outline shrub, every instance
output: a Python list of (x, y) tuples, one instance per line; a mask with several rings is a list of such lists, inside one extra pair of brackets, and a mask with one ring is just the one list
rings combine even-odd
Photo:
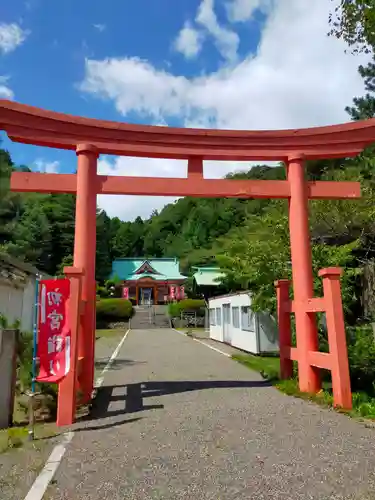
[(96, 314), (97, 320), (112, 321), (129, 319), (132, 315), (133, 309), (132, 303), (128, 300), (116, 298), (110, 298), (108, 299), (102, 299), (97, 302), (96, 307)]
[(8, 322), (7, 318), (1, 313), (0, 314), (0, 328), (4, 329), (8, 328), (9, 325)]
[(168, 313), (170, 317), (180, 317), (181, 312), (196, 312), (200, 315), (204, 315), (205, 301), (202, 299), (185, 299), (178, 302), (169, 304), (168, 309)]
[(97, 285), (96, 294), (97, 292), (97, 297), (102, 298), (108, 298), (109, 296), (109, 292), (107, 288), (106, 287)]
[(28, 332), (20, 332), (18, 336), (17, 355), (17, 373), (18, 387), (21, 392), (25, 392), (31, 387), (32, 377), (33, 351), (33, 334)]
[(181, 311), (195, 311), (205, 307), (205, 301), (202, 299), (184, 299), (178, 303)]
[(364, 325), (359, 327), (347, 328), (348, 336), (348, 353), (352, 390), (357, 391), (365, 391), (370, 394), (374, 394), (375, 372), (375, 348), (374, 335), (371, 326)]
[(28, 429), (25, 427), (12, 427), (14, 428), (10, 428), (7, 430), (8, 436), (8, 448), (18, 448), (22, 446), (25, 440), (28, 435)]
[(180, 317), (181, 309), (180, 311), (179, 303), (175, 302), (177, 303), (170, 303), (168, 306), (168, 313), (170, 317), (175, 318)]

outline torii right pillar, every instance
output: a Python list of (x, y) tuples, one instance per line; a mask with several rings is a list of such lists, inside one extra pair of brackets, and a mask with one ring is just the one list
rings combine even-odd
[(289, 221), (294, 301), (297, 342), (299, 354), (299, 387), (302, 392), (315, 393), (321, 389), (319, 370), (311, 365), (308, 359), (308, 353), (318, 351), (318, 336), (315, 315), (307, 311), (303, 304), (314, 297), (311, 242), (310, 237), (307, 183), (305, 179), (305, 174), (303, 154), (289, 155), (287, 166), (287, 177), (290, 188), (289, 213)]
[(78, 340), (79, 372), (79, 389), (81, 393), (81, 403), (88, 403), (92, 396), (94, 381), (96, 305), (95, 260), (96, 252), (96, 204), (97, 160), (99, 155), (95, 146), (83, 143), (77, 146), (76, 153), (78, 158), (77, 179), (76, 212), (74, 253), (74, 266), (83, 270), (82, 289), (82, 300), (85, 308), (81, 315)]

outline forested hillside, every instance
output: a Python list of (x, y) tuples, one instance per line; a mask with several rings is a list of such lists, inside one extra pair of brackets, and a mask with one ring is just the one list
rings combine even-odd
[[(116, 218), (110, 219), (104, 211), (98, 210), (97, 217), (97, 278), (101, 280), (106, 278), (113, 258), (146, 256), (147, 257), (176, 256), (181, 258), (185, 273), (191, 264), (216, 261), (216, 249), (218, 239), (237, 227), (241, 226), (251, 213), (259, 214), (268, 206), (268, 200), (205, 199), (185, 198), (167, 206), (159, 213), (155, 211), (149, 219), (143, 220), (139, 217), (133, 222), (124, 222)], [(3, 249), (9, 253), (32, 263), (51, 274), (59, 272), (62, 266), (72, 259), (74, 234), (75, 197), (70, 195), (44, 194), (21, 194), (9, 192), (7, 178), (12, 170), (17, 168), (6, 151), (1, 150), (0, 162), (3, 175), (3, 195), (0, 202), (0, 243)], [(262, 179), (276, 179), (284, 177), (284, 168), (254, 167), (249, 172), (227, 177)]]
[[(219, 264), (227, 273), (227, 288), (250, 288), (254, 294), (256, 306), (272, 310), (275, 304), (274, 279), (290, 277), (291, 272), (287, 212), (287, 202), (274, 200), (201, 199), (183, 198), (143, 221), (139, 216), (134, 222), (125, 222), (115, 218), (110, 219), (104, 211), (97, 210), (97, 280), (102, 281), (108, 277), (113, 259), (117, 257), (147, 257), (176, 256), (180, 258), (183, 272), (188, 273), (193, 264)], [(308, 178), (315, 180), (357, 180), (361, 182), (363, 195), (360, 201), (310, 201), (311, 228), (315, 271), (329, 265), (344, 266), (346, 271), (343, 283), (344, 302), (349, 322), (364, 316), (368, 317), (374, 312), (372, 287), (366, 284), (372, 278), (375, 253), (375, 183), (375, 164), (371, 148), (355, 159), (309, 162), (306, 166)], [(7, 179), (12, 169), (27, 168), (14, 166), (8, 153), (1, 149), (0, 154), (1, 192), (0, 209), (0, 247), (3, 251), (32, 263), (52, 275), (60, 273), (63, 266), (70, 263), (73, 252), (75, 201), (72, 195), (11, 194), (7, 187)], [(358, 69), (366, 81), (367, 95), (357, 99), (346, 109), (353, 120), (374, 116), (374, 64)], [(285, 170), (283, 166), (273, 168), (259, 165), (241, 174), (231, 175), (227, 177), (255, 179), (285, 179)], [(316, 279), (317, 292), (321, 283)]]

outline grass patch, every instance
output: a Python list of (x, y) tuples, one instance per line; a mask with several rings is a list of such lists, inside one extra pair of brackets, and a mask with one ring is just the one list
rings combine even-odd
[(237, 361), (251, 369), (260, 373), (264, 378), (268, 380), (273, 381), (279, 380), (280, 361), (278, 357), (267, 357), (250, 355), (240, 354), (236, 354), (231, 357)]
[(200, 332), (205, 331), (205, 328), (203, 327), (194, 327), (190, 328), (184, 327), (173, 328), (178, 331), (185, 332), (189, 329), (195, 332)]
[(333, 407), (333, 397), (331, 392), (327, 390), (323, 389), (317, 394), (313, 394), (305, 393), (300, 391), (298, 385), (298, 380), (295, 378), (291, 379), (285, 380), (278, 380), (273, 383), (274, 386), (282, 392), (288, 395), (300, 398), (306, 400), (313, 401), (323, 406), (328, 407)]
[(35, 449), (41, 448), (43, 442), (49, 438), (53, 438), (60, 433), (55, 423), (55, 415), (50, 413), (51, 401), (45, 401), (45, 395), (38, 394), (35, 401), (35, 410), (34, 441), (28, 441), (29, 403), (29, 398), (22, 394), (16, 394), (15, 399), (13, 418), (13, 426), (5, 429), (0, 429), (0, 453), (13, 449), (21, 448), (25, 446), (31, 446)]
[[(286, 380), (280, 380), (279, 376), (280, 362), (278, 357), (266, 357), (242, 354), (238, 355), (236, 353), (232, 358), (250, 369), (259, 372), (263, 377), (271, 382), (273, 386), (285, 394), (314, 402), (325, 407), (334, 408), (332, 390), (329, 383), (323, 383), (323, 388), (318, 394), (312, 394), (301, 392), (298, 386), (298, 381), (296, 377)], [(344, 413), (352, 417), (375, 421), (375, 397), (363, 392), (353, 392), (352, 396), (353, 404), (353, 409), (349, 411), (339, 408), (335, 408), (339, 412)], [(297, 374), (296, 365), (294, 362), (294, 370)]]
[(96, 340), (100, 339), (101, 338), (110, 338), (118, 336), (123, 335), (125, 330), (123, 329), (98, 329), (100, 330), (96, 330)]
[(54, 423), (36, 423), (34, 430), (34, 441), (28, 441), (28, 426), (18, 426), (16, 425), (10, 428), (0, 430), (0, 453), (3, 453), (9, 450), (20, 448), (25, 446), (31, 446), (35, 448), (39, 447), (42, 441), (51, 438), (56, 437), (59, 433)]

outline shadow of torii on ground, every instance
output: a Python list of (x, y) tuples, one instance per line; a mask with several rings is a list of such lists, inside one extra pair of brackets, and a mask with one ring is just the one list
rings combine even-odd
[[(161, 396), (208, 389), (222, 389), (241, 388), (268, 387), (272, 384), (266, 380), (254, 381), (224, 380), (225, 381), (208, 380), (206, 381), (152, 381), (121, 385), (104, 386), (100, 388), (94, 401), (92, 407), (88, 420), (93, 420), (100, 419), (155, 409), (164, 409), (164, 404), (144, 405), (144, 398)], [(110, 410), (111, 403), (119, 402), (124, 401), (123, 409)]]
[[(139, 361), (123, 358), (117, 358), (111, 361), (111, 370), (119, 370), (127, 366), (132, 366), (141, 364), (145, 364), (148, 362), (144, 361)], [(108, 358), (103, 358), (95, 361), (95, 369), (101, 372), (108, 364)]]

